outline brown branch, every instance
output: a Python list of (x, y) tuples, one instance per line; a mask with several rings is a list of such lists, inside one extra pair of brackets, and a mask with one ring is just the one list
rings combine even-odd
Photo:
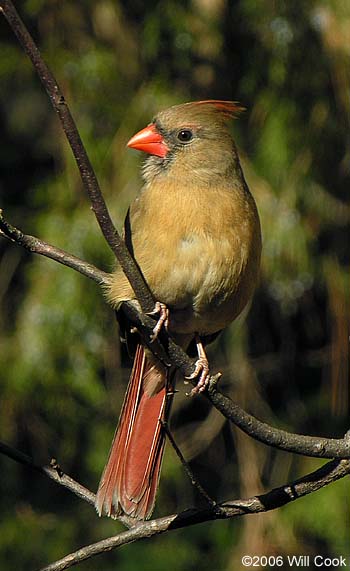
[[(227, 419), (253, 438), (265, 444), (282, 450), (312, 457), (327, 458), (350, 458), (350, 438), (346, 437), (339, 439), (309, 436), (291, 433), (271, 426), (259, 420), (245, 411), (237, 404), (217, 390), (217, 385), (220, 375), (213, 375), (210, 380), (209, 388), (204, 394), (217, 410), (223, 414)], [(193, 367), (193, 362), (188, 356), (172, 339), (166, 332), (162, 331), (158, 339), (164, 347), (169, 362), (178, 368), (184, 376), (188, 376)], [(135, 306), (124, 304), (124, 311), (127, 316), (140, 332), (144, 340), (149, 339), (148, 318), (140, 313)], [(153, 351), (152, 343), (149, 347)]]
[(350, 458), (350, 439), (348, 435), (341, 439), (324, 438), (319, 436), (315, 437), (291, 433), (271, 426), (259, 420), (245, 411), (229, 398), (221, 393), (216, 388), (213, 383), (206, 394), (211, 403), (229, 420), (251, 437), (267, 445), (283, 450), (294, 453), (313, 457), (326, 458)]
[(233, 518), (244, 515), (260, 513), (270, 511), (278, 508), (316, 491), (350, 474), (350, 460), (335, 460), (328, 463), (319, 469), (291, 483), (274, 489), (264, 494), (243, 500), (234, 500), (220, 504), (213, 509), (198, 510), (194, 509), (141, 523), (133, 528), (112, 537), (84, 547), (45, 567), (40, 571), (62, 571), (92, 557), (144, 538), (148, 538), (169, 531), (186, 527), (213, 520)]
[[(67, 475), (62, 470), (55, 459), (51, 460), (50, 465), (44, 466), (39, 465), (34, 462), (33, 459), (22, 452), (0, 441), (0, 453), (12, 459), (17, 462), (27, 466), (33, 470), (49, 478), (59, 485), (70, 491), (80, 499), (86, 502), (95, 508), (95, 494)], [(127, 527), (132, 527), (135, 523), (133, 519), (126, 516), (121, 516), (115, 519), (117, 519)]]
[(45, 256), (77, 271), (101, 285), (107, 284), (110, 277), (108, 273), (104, 272), (93, 265), (88, 263), (77, 257), (38, 238), (30, 235), (25, 234), (5, 220), (1, 208), (0, 210), (0, 235), (34, 253)]
[(28, 456), (14, 448), (9, 446), (2, 442), (0, 442), (0, 453), (4, 454), (15, 461), (25, 465), (38, 472), (45, 475), (55, 482), (67, 489), (77, 496), (81, 499), (93, 506), (95, 501), (95, 494), (62, 472), (57, 463), (51, 462), (51, 466), (42, 466), (38, 465)]
[(106, 240), (118, 260), (134, 291), (144, 312), (151, 312), (154, 307), (153, 297), (143, 276), (113, 224), (95, 174), (75, 123), (63, 94), (53, 74), (44, 61), (34, 41), (10, 0), (0, 0), (0, 8), (16, 36), (23, 49), (30, 59), (48, 95), (54, 109), (57, 113), (63, 129), (71, 148), (78, 167), (83, 184), (91, 203), (94, 214)]
[[(85, 560), (97, 555), (138, 540), (176, 529), (187, 527), (208, 521), (232, 518), (240, 516), (265, 512), (279, 508), (306, 495), (314, 492), (350, 474), (350, 460), (337, 460), (330, 462), (313, 472), (285, 485), (275, 488), (264, 494), (246, 499), (230, 500), (203, 510), (190, 509), (183, 512), (152, 520), (135, 524), (134, 520), (125, 516), (118, 518), (125, 526), (132, 528), (117, 535), (82, 548), (40, 570), (43, 571), (62, 571)], [(14, 460), (48, 477), (59, 485), (67, 489), (79, 498), (93, 506), (95, 501), (95, 494), (62, 472), (56, 461), (51, 461), (51, 466), (42, 466), (35, 464), (31, 458), (19, 451), (0, 442), (0, 452)]]

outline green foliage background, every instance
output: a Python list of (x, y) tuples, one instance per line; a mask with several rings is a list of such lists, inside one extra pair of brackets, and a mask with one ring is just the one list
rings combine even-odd
[[(121, 226), (128, 205), (139, 189), (139, 155), (125, 150), (125, 142), (161, 108), (184, 101), (207, 98), (238, 99), (248, 110), (233, 125), (246, 177), (260, 209), (264, 239), (262, 277), (248, 318), (233, 325), (210, 351), (214, 368), (224, 371), (222, 388), (253, 413), (273, 424), (295, 432), (341, 437), (349, 427), (348, 340), (349, 190), (350, 172), (349, 127), (350, 4), (339, 0), (298, 0), (294, 1), (166, 0), (152, 2), (109, 0), (28, 0), (15, 3), (66, 95), (116, 223)], [(33, 256), (1, 239), (0, 244), (0, 439), (31, 455), (39, 464), (57, 458), (64, 471), (95, 491), (107, 455), (131, 364), (120, 350), (114, 313), (107, 307), (96, 285), (51, 261)], [(113, 267), (113, 258), (98, 231), (62, 131), (34, 72), (3, 17), (0, 21), (0, 204), (8, 220), (23, 229), (94, 263), (107, 271)], [(117, 569), (121, 571), (146, 570), (239, 569), (242, 554), (298, 554), (349, 555), (349, 483), (344, 480), (276, 512), (228, 522), (209, 523), (134, 544), (76, 567), (84, 571)], [(97, 517), (92, 509), (52, 482), (1, 456), (0, 568), (5, 569), (35, 569), (84, 545), (118, 532), (120, 525)], [(178, 442), (207, 491), (218, 500), (257, 494), (317, 468), (323, 462), (278, 452), (254, 442), (231, 427), (201, 398), (190, 400), (181, 385), (171, 422)], [(167, 450), (155, 516), (201, 504), (171, 450)]]

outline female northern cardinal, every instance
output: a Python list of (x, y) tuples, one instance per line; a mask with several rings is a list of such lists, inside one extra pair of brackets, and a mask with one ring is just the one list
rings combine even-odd
[[(195, 373), (201, 377), (195, 393), (204, 390), (208, 376), (208, 367), (202, 343), (210, 341), (242, 312), (252, 294), (258, 278), (261, 248), (260, 223), (255, 203), (245, 181), (234, 142), (229, 131), (228, 122), (240, 109), (234, 102), (210, 100), (174, 106), (159, 113), (151, 124), (130, 139), (127, 146), (149, 153), (143, 168), (144, 187), (130, 208), (125, 225), (125, 239), (163, 313), (162, 321), (166, 320), (168, 329), (178, 343), (186, 350), (194, 339), (200, 352)], [(116, 515), (123, 513), (138, 519), (150, 518), (155, 501), (165, 441), (160, 419), (167, 419), (171, 400), (168, 386), (174, 371), (167, 370), (140, 342), (137, 347), (132, 371), (119, 422), (97, 494), (96, 507), (99, 514)], [(135, 299), (134, 292), (119, 266), (111, 278), (107, 296), (117, 310), (122, 301)]]

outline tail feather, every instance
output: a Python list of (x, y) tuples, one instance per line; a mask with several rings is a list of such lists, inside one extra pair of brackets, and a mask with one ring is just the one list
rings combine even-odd
[(147, 519), (153, 511), (158, 484), (165, 442), (165, 438), (159, 419), (165, 420), (169, 410), (166, 397), (166, 371), (158, 368), (147, 359), (144, 348), (138, 345), (130, 378), (118, 425), (112, 444), (107, 464), (102, 475), (96, 498), (96, 508), (99, 514), (105, 513), (110, 516), (117, 515), (124, 513), (138, 519)]

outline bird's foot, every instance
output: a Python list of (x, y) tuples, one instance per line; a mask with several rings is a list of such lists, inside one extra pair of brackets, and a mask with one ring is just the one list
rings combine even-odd
[(195, 365), (195, 370), (191, 375), (186, 377), (186, 379), (192, 380), (198, 377), (200, 377), (195, 387), (193, 387), (189, 395), (194, 396), (200, 393), (205, 391), (209, 383), (210, 375), (209, 368), (209, 364), (207, 359), (198, 358)]
[(203, 345), (198, 336), (196, 338), (196, 343), (198, 355), (198, 358), (195, 364), (195, 369), (191, 375), (184, 377), (190, 381), (199, 377), (197, 384), (193, 388), (190, 393), (190, 396), (194, 396), (205, 391), (209, 383), (210, 377), (209, 364)]
[(157, 301), (153, 310), (146, 314), (151, 316), (159, 314), (158, 321), (153, 329), (153, 333), (151, 337), (151, 342), (156, 340), (163, 326), (164, 326), (167, 331), (169, 323), (169, 310), (165, 304)]

